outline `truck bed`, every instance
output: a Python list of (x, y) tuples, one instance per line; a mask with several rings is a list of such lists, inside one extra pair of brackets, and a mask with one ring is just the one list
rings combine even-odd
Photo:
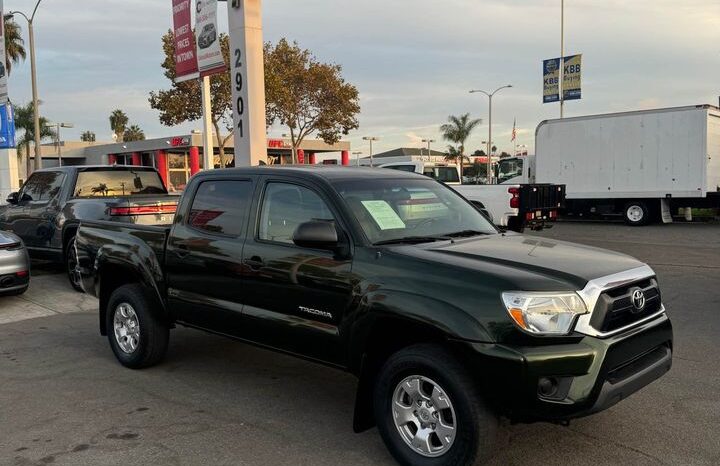
[[(76, 236), (76, 245), (78, 253), (78, 263), (79, 271), (83, 277), (95, 276), (89, 272), (105, 261), (111, 261), (118, 266), (134, 264), (139, 264), (156, 278), (158, 283), (164, 282), (161, 264), (165, 262), (165, 249), (171, 226), (159, 225), (144, 225), (121, 223), (106, 221), (86, 221), (81, 223)], [(87, 293), (97, 297), (97, 283), (88, 283), (86, 279), (83, 283), (83, 288)], [(129, 250), (133, 252), (133, 256), (129, 257), (124, 253)]]

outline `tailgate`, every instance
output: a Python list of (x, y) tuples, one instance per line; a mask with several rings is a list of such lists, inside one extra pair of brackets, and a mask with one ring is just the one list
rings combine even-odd
[(525, 211), (542, 210), (556, 210), (565, 208), (565, 185), (545, 184), (531, 184), (527, 185), (521, 185), (521, 191), (520, 195), (521, 203), (521, 209)]
[(173, 223), (175, 214), (179, 200), (179, 197), (167, 195), (159, 196), (145, 196), (135, 195), (130, 197), (118, 198), (116, 202), (109, 204), (109, 216), (114, 220), (142, 225), (170, 225)]

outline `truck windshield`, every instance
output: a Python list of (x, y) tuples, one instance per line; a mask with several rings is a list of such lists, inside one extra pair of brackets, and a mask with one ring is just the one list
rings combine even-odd
[(519, 176), (523, 175), (523, 159), (515, 158), (507, 159), (498, 161), (498, 178), (497, 183), (501, 184), (506, 181)]
[(123, 196), (168, 194), (157, 171), (145, 169), (128, 169), (90, 169), (79, 172), (74, 192), (74, 197), (104, 197)]
[(373, 243), (385, 243), (403, 239), (414, 240), (421, 238), (431, 241), (435, 238), (440, 239), (461, 236), (468, 236), (497, 233), (495, 227), (469, 203), (452, 190), (432, 180), (412, 179), (378, 179), (370, 180), (338, 182), (335, 186), (368, 238)]

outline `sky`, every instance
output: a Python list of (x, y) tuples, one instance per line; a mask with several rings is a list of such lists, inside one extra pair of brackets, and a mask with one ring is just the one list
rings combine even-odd
[[(344, 77), (360, 89), (360, 128), (348, 136), (354, 151), (370, 152), (362, 136), (380, 137), (374, 145), (374, 153), (399, 147), (422, 147), (421, 139), (435, 138), (434, 149), (445, 150), (438, 127), (451, 115), (466, 113), (484, 120), (466, 146), (470, 151), (478, 150), (487, 139), (488, 101), (482, 94), (469, 94), (470, 89), (492, 90), (508, 83), (514, 87), (500, 91), (493, 100), (493, 139), (499, 150), (513, 151), (510, 139), (513, 122), (517, 120), (518, 143), (533, 151), (535, 127), (543, 120), (559, 117), (559, 104), (542, 104), (542, 60), (560, 56), (560, 0), (264, 0), (264, 40), (275, 42), (284, 37), (311, 50), (321, 60), (342, 65)], [(583, 99), (565, 103), (565, 116), (572, 116), (695, 104), (717, 104), (720, 93), (720, 2), (716, 0), (565, 0), (565, 55), (583, 53)], [(111, 139), (108, 117), (113, 109), (120, 108), (152, 138), (183, 134), (202, 126), (195, 122), (171, 128), (163, 126), (147, 101), (149, 92), (170, 87), (159, 66), (163, 59), (160, 36), (171, 27), (171, 0), (43, 0), (34, 22), (41, 113), (52, 121), (74, 123), (75, 129), (63, 129), (62, 139), (77, 140), (83, 130), (95, 131), (98, 141)], [(10, 99), (21, 105), (31, 100), (29, 54), (27, 61), (13, 67), (9, 83)], [(5, 11), (20, 10), (29, 14), (36, 0), (4, 0)], [(219, 6), (220, 32), (227, 32), (226, 5)], [(16, 16), (27, 40), (27, 23)], [(272, 127), (271, 136), (280, 136), (284, 129)]]

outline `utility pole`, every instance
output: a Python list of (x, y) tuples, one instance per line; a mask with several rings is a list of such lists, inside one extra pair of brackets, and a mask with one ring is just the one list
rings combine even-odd
[(32, 93), (34, 117), (34, 135), (35, 157), (34, 166), (35, 170), (42, 168), (42, 161), (40, 141), (41, 141), (40, 129), (39, 103), (37, 85), (36, 60), (34, 34), (33, 22), (38, 8), (42, 0), (38, 0), (30, 17), (19, 11), (10, 11), (7, 16), (11, 18), (16, 14), (23, 16), (28, 21), (28, 28), (30, 52), (31, 64), (31, 75)]

